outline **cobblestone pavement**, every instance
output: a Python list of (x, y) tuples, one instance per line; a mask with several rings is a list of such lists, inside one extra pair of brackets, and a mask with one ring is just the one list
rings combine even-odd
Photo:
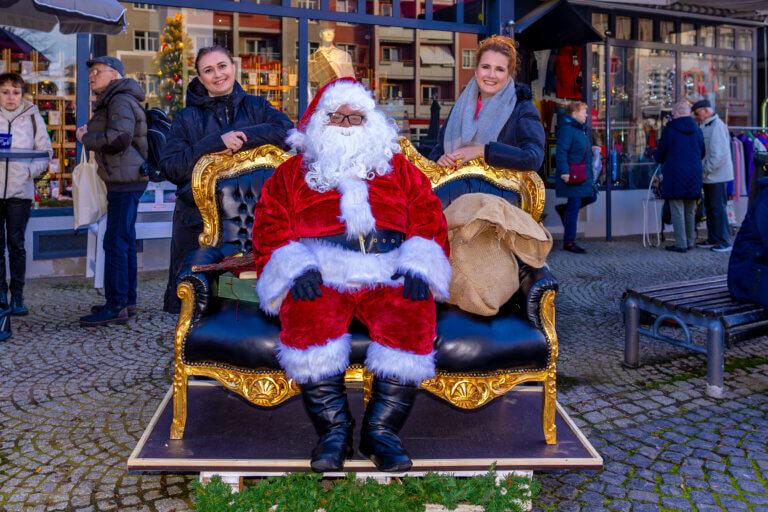
[[(727, 353), (726, 398), (715, 401), (704, 396), (705, 357), (643, 339), (641, 370), (622, 369), (623, 327), (617, 303), (625, 287), (725, 273), (728, 256), (700, 250), (684, 255), (642, 247), (638, 238), (610, 242), (586, 241), (587, 255), (579, 256), (555, 250), (549, 260), (562, 285), (558, 297), (559, 369), (559, 399), (605, 458), (604, 471), (578, 471), (537, 474), (543, 489), (534, 509), (565, 511), (633, 510), (768, 511), (768, 338), (742, 343)], [(26, 289), (32, 315), (13, 321), (14, 337), (0, 346), (0, 511), (97, 510), (183, 511), (191, 509), (191, 476), (131, 475), (125, 471), (125, 461), (168, 388), (171, 375), (173, 317), (158, 311), (164, 284), (161, 273), (141, 275), (139, 316), (126, 326), (81, 330), (76, 319), (101, 299), (83, 278), (32, 279)]]

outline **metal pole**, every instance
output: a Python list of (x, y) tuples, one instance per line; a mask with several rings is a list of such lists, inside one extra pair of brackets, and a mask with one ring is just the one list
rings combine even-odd
[(303, 17), (298, 19), (299, 58), (298, 67), (298, 107), (297, 120), (301, 119), (301, 117), (306, 109), (309, 101), (308, 94), (308, 63), (309, 53), (308, 30), (308, 19)]
[(605, 133), (606, 155), (607, 159), (605, 187), (606, 199), (606, 241), (612, 241), (612, 207), (611, 196), (614, 166), (617, 165), (616, 159), (611, 138), (611, 116), (610, 105), (611, 101), (610, 80), (610, 47), (609, 40), (612, 35), (610, 31), (605, 31), (604, 60), (605, 71), (604, 72), (605, 90), (604, 94), (605, 98)]
[[(86, 63), (90, 58), (90, 52), (91, 36), (88, 34), (77, 34), (76, 39), (76, 123), (78, 127), (88, 122), (90, 107), (90, 88), (88, 78), (88, 70)], [(78, 141), (77, 145), (76, 162), (79, 162), (80, 154), (82, 150), (81, 144)], [(65, 169), (60, 169), (60, 172), (65, 172)]]

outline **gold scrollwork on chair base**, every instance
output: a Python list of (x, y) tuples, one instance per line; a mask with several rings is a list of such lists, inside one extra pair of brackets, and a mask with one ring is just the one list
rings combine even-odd
[(546, 444), (556, 444), (556, 427), (555, 423), (557, 394), (556, 385), (556, 369), (559, 350), (559, 344), (555, 326), (555, 305), (556, 291), (549, 290), (544, 293), (540, 302), (540, 319), (549, 343), (550, 351), (546, 378), (544, 382), (542, 410), (542, 420)]
[(300, 393), (300, 386), (281, 371), (267, 372), (245, 372), (204, 365), (187, 365), (189, 375), (203, 376), (213, 378), (229, 390), (238, 394), (250, 402), (261, 407), (273, 407)]
[(461, 409), (476, 409), (496, 398), (502, 396), (518, 384), (531, 381), (543, 381), (546, 377), (546, 371), (540, 372), (514, 373), (504, 373), (488, 375), (475, 375), (440, 373), (434, 378), (422, 382), (421, 388)]

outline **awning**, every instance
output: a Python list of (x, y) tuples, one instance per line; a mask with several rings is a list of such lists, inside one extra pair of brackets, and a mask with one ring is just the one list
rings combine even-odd
[(522, 47), (531, 51), (558, 48), (565, 46), (573, 46), (602, 41), (603, 37), (592, 26), (567, 0), (550, 0), (533, 10), (515, 23), (515, 37)]
[(83, 33), (93, 33), (115, 35), (125, 31), (125, 8), (116, 0), (0, 0), (0, 25), (13, 26), (48, 32), (52, 31), (58, 23), (60, 33), (64, 34)]
[(450, 50), (443, 46), (421, 46), (419, 50), (419, 54), (422, 65), (441, 65), (453, 67), (455, 64), (455, 60)]
[[(10, 49), (12, 53), (22, 53), (29, 56), (33, 51), (37, 51), (36, 49), (22, 38), (8, 30), (0, 28), (0, 49)], [(38, 52), (41, 59), (47, 62), (49, 60), (42, 53)]]

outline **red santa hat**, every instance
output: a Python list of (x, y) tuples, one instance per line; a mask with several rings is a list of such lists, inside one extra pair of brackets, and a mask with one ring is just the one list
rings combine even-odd
[(371, 93), (358, 81), (352, 77), (340, 77), (322, 86), (316, 93), (297, 125), (297, 131), (305, 133), (307, 126), (314, 115), (319, 112), (325, 114), (333, 112), (343, 105), (348, 105), (367, 114), (375, 108), (375, 102)]

